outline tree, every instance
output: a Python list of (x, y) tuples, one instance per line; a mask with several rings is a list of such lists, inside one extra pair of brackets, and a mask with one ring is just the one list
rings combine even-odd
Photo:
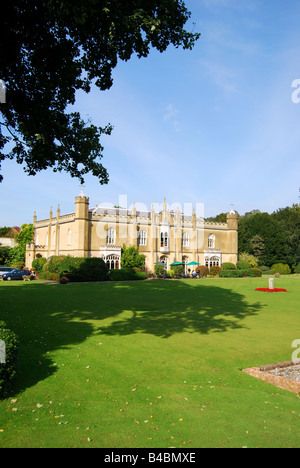
[(101, 90), (108, 90), (113, 84), (112, 73), (119, 60), (128, 61), (134, 53), (140, 58), (149, 56), (151, 47), (163, 53), (170, 44), (185, 49), (192, 49), (200, 34), (188, 32), (183, 28), (191, 15), (186, 8), (183, 0), (15, 0), (1, 5), (1, 18), (0, 41), (1, 48), (0, 61), (1, 79), (6, 85), (6, 102), (0, 105), (2, 117), (0, 129), (0, 162), (8, 158), (24, 165), (24, 169), (30, 176), (50, 167), (55, 171), (65, 171), (84, 182), (84, 175), (90, 171), (103, 184), (108, 182), (108, 173), (100, 162), (104, 151), (99, 139), (103, 134), (110, 135), (113, 126), (98, 127), (82, 120), (80, 114), (75, 112), (67, 113), (67, 107), (74, 104), (77, 90), (83, 90), (88, 93), (93, 83)]
[(144, 269), (145, 260), (145, 256), (139, 253), (138, 249), (136, 247), (132, 246), (127, 247), (123, 244), (122, 251), (121, 264), (122, 268), (138, 268), (142, 270)]
[(10, 227), (1, 227), (0, 230), (0, 237), (13, 237), (12, 232)]
[(251, 246), (251, 242), (255, 236), (259, 235), (263, 242), (264, 248), (263, 254), (260, 257), (260, 264), (270, 266), (275, 263), (286, 263), (290, 264), (291, 259), (289, 256), (285, 235), (278, 221), (271, 215), (267, 213), (257, 213), (250, 216), (244, 217), (239, 220), (239, 253), (245, 252), (253, 255), (253, 243)]
[(258, 234), (257, 234), (250, 239), (250, 244), (253, 255), (260, 261), (260, 258), (263, 256), (264, 252), (264, 241), (262, 237)]
[(17, 235), (16, 233), (15, 239), (17, 243), (17, 246), (10, 249), (10, 264), (19, 266), (24, 265), (25, 261), (26, 248), (26, 244), (33, 241), (34, 230), (32, 224), (24, 224), (21, 226), (21, 230)]
[(10, 257), (10, 248), (6, 246), (0, 246), (0, 265), (7, 265), (9, 263)]
[(288, 262), (290, 266), (300, 264), (300, 205), (295, 203), (292, 207), (288, 207), (278, 210), (272, 214), (273, 218), (278, 222), (285, 235), (286, 239), (286, 243), (288, 251), (289, 256), (291, 260)]

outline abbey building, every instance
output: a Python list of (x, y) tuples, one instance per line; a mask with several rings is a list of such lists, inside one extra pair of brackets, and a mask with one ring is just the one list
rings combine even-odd
[(190, 262), (210, 266), (216, 265), (220, 266), (225, 262), (231, 262), (236, 264), (238, 249), (238, 222), (237, 215), (233, 210), (227, 214), (227, 223), (207, 222), (193, 210), (190, 214), (183, 213), (180, 209), (172, 210), (168, 209), (165, 200), (160, 210), (151, 209), (143, 211), (137, 210), (134, 203), (131, 209), (98, 207), (90, 208), (89, 199), (82, 191), (79, 196), (75, 198), (75, 209), (73, 213), (62, 215), (59, 206), (54, 216), (51, 208), (48, 219), (38, 220), (35, 212), (33, 220), (34, 230), (34, 241), (26, 246), (26, 267), (30, 268), (33, 260), (41, 256), (47, 258), (59, 255), (68, 255), (76, 257), (100, 257), (105, 261), (109, 269), (121, 269), (121, 249), (123, 245), (130, 246), (136, 246), (145, 257), (145, 271), (153, 274), (155, 264), (163, 264), (170, 270), (170, 265), (176, 261), (185, 264), (185, 272)]

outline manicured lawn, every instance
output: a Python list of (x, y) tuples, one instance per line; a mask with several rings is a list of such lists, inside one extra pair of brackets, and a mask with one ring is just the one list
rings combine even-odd
[(287, 277), (275, 280), (275, 287), (288, 289), (288, 293), (269, 294), (255, 291), (256, 287), (268, 286), (267, 278), (220, 279), (57, 285), (16, 282), (0, 282), (0, 316), (20, 338), (19, 369), (12, 396), (0, 402), (0, 447), (68, 447), (145, 448), (248, 447), (300, 447), (300, 400), (296, 395), (244, 374), (242, 369), (291, 359), (293, 341), (300, 338), (299, 315), (300, 293), (300, 278)]

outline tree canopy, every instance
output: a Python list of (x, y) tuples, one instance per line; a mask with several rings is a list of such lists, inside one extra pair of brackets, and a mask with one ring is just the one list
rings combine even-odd
[[(186, 31), (184, 27), (191, 15), (182, 0), (15, 0), (1, 5), (0, 54), (1, 79), (6, 88), (5, 101), (0, 104), (1, 117), (0, 128), (0, 162), (6, 159), (15, 159), (30, 176), (50, 167), (55, 171), (65, 171), (84, 182), (84, 175), (90, 171), (103, 184), (108, 183), (108, 173), (100, 161), (103, 155), (103, 148), (100, 142), (101, 135), (111, 133), (113, 126), (98, 127), (83, 120), (78, 112), (68, 112), (67, 107), (75, 103), (76, 91), (81, 90), (89, 92), (93, 83), (101, 90), (108, 90), (113, 84), (112, 72), (119, 60), (128, 61), (135, 53), (139, 58), (148, 56), (152, 47), (163, 53), (171, 45), (185, 49), (192, 49), (200, 34)], [(0, 173), (0, 181), (4, 178)]]

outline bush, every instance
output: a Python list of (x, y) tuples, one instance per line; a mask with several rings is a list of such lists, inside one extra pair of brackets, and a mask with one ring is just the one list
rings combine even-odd
[(239, 254), (239, 260), (241, 261), (245, 261), (249, 263), (250, 263), (251, 267), (257, 267), (258, 265), (258, 259), (253, 255), (249, 254), (245, 252)]
[(40, 257), (41, 258), (36, 258), (32, 263), (32, 268), (36, 268), (34, 269), (38, 272), (36, 273), (40, 273), (43, 269), (44, 264), (47, 262), (46, 258)]
[(91, 257), (91, 258), (72, 257), (66, 256), (56, 256), (51, 258), (48, 262), (44, 264), (42, 272), (39, 276), (43, 279), (56, 279), (58, 282), (61, 276), (67, 277), (69, 281), (76, 282), (107, 281), (108, 269), (103, 259)]
[(251, 271), (254, 275), (256, 277), (260, 277), (262, 276), (262, 272), (261, 269), (253, 267), (248, 269), (250, 270), (248, 271)]
[(242, 260), (239, 260), (237, 263), (237, 269), (245, 269), (243, 270), (250, 268), (251, 266), (250, 262)]
[(165, 269), (164, 265), (155, 265), (154, 267), (155, 273), (158, 279), (159, 278), (165, 277)]
[(209, 270), (207, 266), (201, 265), (196, 268), (196, 272), (200, 274), (198, 275), (201, 277), (207, 276), (209, 274)]
[(169, 278), (174, 278), (176, 276), (176, 272), (173, 270), (168, 270), (166, 273), (166, 277)]
[(109, 274), (109, 280), (112, 281), (122, 281), (139, 280), (143, 280), (147, 279), (147, 274), (143, 272), (139, 272), (135, 271), (132, 269), (118, 269), (114, 270), (111, 270)]
[(222, 269), (225, 270), (235, 270), (236, 268), (236, 267), (233, 263), (229, 262), (224, 262), (222, 265)]
[(174, 271), (175, 276), (180, 277), (178, 276), (182, 276), (183, 272), (183, 266), (181, 265), (173, 265), (175, 266), (171, 266), (171, 270)]
[(15, 261), (15, 262), (11, 264), (11, 266), (17, 269), (21, 269), (25, 266), (25, 262), (23, 261)]
[(260, 266), (261, 271), (264, 272), (268, 272), (270, 269), (270, 267), (263, 265), (264, 266)]
[(220, 276), (221, 272), (221, 268), (218, 266), (212, 266), (210, 269), (210, 275), (216, 276)]
[(39, 273), (39, 279), (55, 281), (59, 281), (60, 279), (60, 275), (57, 273), (52, 273), (47, 271), (43, 271)]
[(289, 266), (290, 265), (279, 263), (272, 265), (271, 269), (275, 274), (278, 273), (284, 275), (291, 274), (291, 270)]
[(294, 272), (296, 273), (300, 273), (300, 263), (297, 263), (299, 264), (294, 267)]
[[(5, 355), (4, 353), (4, 348), (0, 354), (0, 398), (6, 397), (10, 390), (12, 380), (15, 375), (16, 371), (17, 361), (17, 344), (18, 342), (16, 334), (7, 327), (5, 322), (1, 321), (0, 324), (0, 338), (5, 344)], [(5, 356), (5, 363), (4, 361)]]
[(67, 277), (64, 276), (60, 277), (60, 281), (59, 279), (60, 284), (66, 284), (70, 281), (69, 280)]

